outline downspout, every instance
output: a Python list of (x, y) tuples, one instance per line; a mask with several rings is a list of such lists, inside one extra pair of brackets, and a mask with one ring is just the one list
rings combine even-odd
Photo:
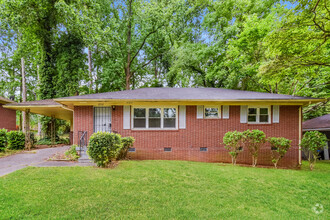
[(301, 151), (301, 147), (300, 143), (301, 145), (302, 131), (302, 108), (300, 105), (299, 110), (299, 165), (300, 167), (302, 163), (301, 158), (302, 160), (301, 156), (302, 157), (301, 153), (302, 155)]

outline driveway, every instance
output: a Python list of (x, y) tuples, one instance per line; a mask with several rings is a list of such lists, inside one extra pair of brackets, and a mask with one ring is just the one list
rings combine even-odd
[[(65, 146), (61, 147), (51, 148), (37, 150), (30, 152), (26, 153), (22, 153), (2, 158), (0, 158), (0, 176), (2, 176), (23, 168), (27, 167), (28, 166), (42, 166), (43, 163), (47, 164), (48, 161), (46, 161), (48, 158), (56, 153), (64, 151), (70, 148), (68, 147), (70, 146)], [(35, 153), (32, 152), (37, 152)]]

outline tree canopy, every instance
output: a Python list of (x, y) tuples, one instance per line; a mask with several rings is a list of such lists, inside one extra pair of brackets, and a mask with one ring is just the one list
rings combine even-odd
[(217, 1), (205, 0), (66, 0), (0, 0), (0, 96), (15, 96), (17, 101), (22, 101), (22, 85), (21, 58), (25, 60), (25, 66), (28, 100), (43, 99), (91, 93), (114, 91), (144, 87), (220, 87), (234, 89), (327, 98), (328, 101), (304, 108), (305, 119), (330, 113), (330, 57), (330, 7), (327, 0), (280, 1), (276, 0), (221, 0)]

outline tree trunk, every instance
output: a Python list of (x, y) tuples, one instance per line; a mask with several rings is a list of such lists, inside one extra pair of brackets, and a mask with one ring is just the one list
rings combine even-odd
[(125, 69), (126, 81), (126, 90), (130, 90), (130, 85), (131, 71), (130, 67), (131, 63), (131, 31), (132, 27), (131, 26), (132, 20), (131, 22), (132, 16), (132, 0), (128, 0), (128, 22), (127, 29), (128, 27), (127, 36), (127, 49), (128, 47), (127, 54), (127, 61)]
[[(25, 67), (24, 59), (22, 56), (21, 61), (21, 68), (22, 84), (22, 101), (25, 102), (26, 102), (27, 97), (26, 90), (26, 84)], [(23, 110), (22, 115), (22, 121), (23, 125), (22, 127), (22, 131), (25, 132), (25, 126), (26, 128), (25, 124), (27, 119), (26, 118), (26, 114)]]
[(126, 67), (125, 71), (126, 79), (126, 90), (130, 90), (130, 80), (131, 78), (130, 71), (129, 67)]
[(31, 147), (32, 143), (31, 145), (30, 132), (30, 109), (26, 109), (25, 114), (26, 117), (24, 126), (25, 128), (25, 148), (30, 151), (31, 149)]
[(92, 93), (93, 86), (93, 82), (92, 69), (92, 60), (91, 55), (91, 51), (88, 47), (88, 58), (89, 74), (90, 81), (89, 86), (89, 92)]
[(41, 136), (41, 129), (42, 131), (41, 127), (42, 129), (41, 121), (41, 117), (42, 116), (38, 115), (38, 129), (37, 133), (40, 138)]

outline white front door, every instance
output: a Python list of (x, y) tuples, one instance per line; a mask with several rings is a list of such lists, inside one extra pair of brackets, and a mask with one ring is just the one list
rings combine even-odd
[(111, 132), (111, 107), (94, 107), (94, 132), (102, 131), (103, 132)]

